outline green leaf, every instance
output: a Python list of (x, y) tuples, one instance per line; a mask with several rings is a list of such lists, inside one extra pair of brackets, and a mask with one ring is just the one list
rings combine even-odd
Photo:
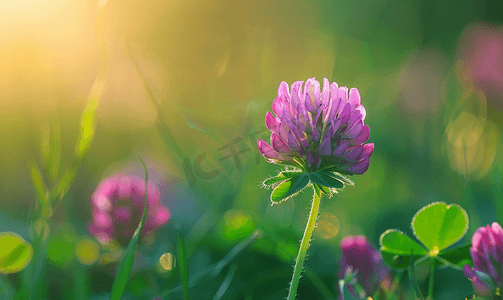
[(327, 168), (324, 168), (318, 171), (318, 173), (321, 172), (326, 174), (331, 177), (333, 177), (338, 180), (342, 182), (346, 185), (350, 185), (354, 186), (354, 182), (349, 178), (349, 176), (344, 175), (336, 171), (338, 169), (331, 167)]
[(271, 194), (271, 200), (273, 203), (277, 203), (281, 201), (285, 200), (299, 192), (309, 184), (309, 176), (304, 173), (300, 173), (300, 174), (289, 179), (283, 182), (276, 187)]
[(29, 165), (32, 182), (33, 185), (40, 205), (43, 206), (46, 204), (47, 200), (47, 188), (45, 184), (40, 170), (36, 162), (35, 161), (31, 161)]
[(416, 242), (402, 232), (392, 229), (384, 232), (380, 238), (380, 244), (381, 246), (380, 251), (385, 262), (393, 268), (404, 269), (409, 267), (411, 251), (413, 251), (414, 260), (422, 257), (428, 254), (428, 251)]
[(263, 183), (264, 186), (270, 186), (286, 180), (292, 178), (292, 177), (300, 175), (302, 173), (299, 171), (284, 171), (280, 173), (277, 176), (266, 179)]
[(334, 176), (328, 172), (316, 172), (314, 173), (309, 173), (309, 177), (311, 181), (319, 185), (320, 186), (324, 186), (326, 187), (340, 189), (344, 187), (344, 186), (343, 182), (338, 179)]
[(320, 190), (329, 198), (333, 195), (332, 194), (331, 190), (327, 187), (323, 186), (319, 186)]
[(181, 235), (179, 231), (177, 229), (177, 239), (178, 257), (180, 269), (180, 275), (182, 283), (184, 295), (184, 300), (188, 300), (189, 298), (188, 276), (187, 258), (186, 255), (185, 245)]
[(71, 165), (71, 166), (67, 168), (57, 183), (54, 188), (54, 195), (56, 199), (62, 199), (64, 196), (68, 191), (76, 175), (80, 166), (80, 165), (79, 161), (75, 160)]
[(129, 279), (129, 275), (131, 270), (140, 234), (145, 222), (146, 217), (148, 208), (148, 195), (147, 191), (148, 181), (148, 173), (145, 164), (142, 159), (138, 157), (143, 166), (145, 173), (145, 189), (144, 208), (141, 220), (130, 242), (124, 252), (122, 259), (118, 268), (116, 276), (113, 284), (111, 293), (110, 300), (120, 300)]
[(471, 244), (463, 246), (447, 250), (444, 250), (439, 253), (437, 257), (437, 265), (447, 265), (458, 269), (462, 269), (465, 264), (474, 265), (471, 258), (470, 251)]
[(430, 256), (436, 256), (442, 250), (450, 246), (461, 239), (465, 235), (468, 228), (468, 217), (466, 213), (460, 206), (455, 204), (449, 205), (443, 202), (435, 202), (419, 210), (413, 218), (412, 223), (414, 234), (430, 251)]
[(0, 274), (7, 274), (19, 272), (25, 268), (31, 260), (33, 255), (33, 249), (30, 243), (26, 241), (21, 237), (15, 233), (11, 232), (2, 232), (0, 235), (0, 245), (2, 245), (0, 248)]
[(341, 181), (346, 185), (349, 185), (354, 186), (354, 182), (349, 178), (349, 176), (344, 175), (337, 172), (334, 172), (324, 171), (330, 173), (330, 176), (332, 176), (337, 179)]

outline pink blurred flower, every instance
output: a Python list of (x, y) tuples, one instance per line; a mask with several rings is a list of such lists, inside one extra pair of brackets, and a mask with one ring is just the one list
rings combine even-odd
[(461, 62), (461, 72), (467, 84), (472, 85), (485, 92), (486, 97), (499, 99), (498, 105), (503, 107), (503, 96), (503, 27), (498, 28), (487, 25), (475, 24), (467, 28), (460, 38), (458, 49), (458, 56)]
[[(347, 272), (357, 271), (356, 280), (364, 289), (367, 294), (362, 296), (372, 295), (381, 285), (389, 287), (390, 283), (390, 271), (384, 264), (380, 252), (374, 248), (370, 242), (365, 236), (361, 235), (362, 236), (347, 236), (343, 238), (340, 244), (342, 255), (338, 265), (340, 265), (339, 274), (340, 279), (344, 278)], [(348, 284), (348, 290), (356, 297), (355, 291), (351, 284)]]
[(487, 295), (491, 289), (482, 279), (480, 275), (476, 271), (483, 273), (488, 276), (488, 277), (493, 284), (501, 289), (503, 286), (502, 282), (503, 268), (503, 230), (499, 224), (495, 222), (491, 226), (481, 227), (477, 229), (472, 238), (472, 244), (470, 251), (475, 268), (473, 270), (467, 263), (463, 270), (465, 275), (471, 280), (477, 293), (481, 295)]
[[(130, 175), (128, 176), (119, 174), (106, 179), (101, 182), (92, 196), (92, 220), (88, 225), (89, 232), (98, 239), (101, 243), (106, 244), (115, 239), (124, 245), (128, 243), (137, 227), (143, 213), (145, 192), (145, 180), (139, 177)], [(144, 236), (148, 235), (168, 222), (170, 218), (171, 214), (169, 210), (161, 204), (160, 193), (154, 183), (149, 180), (147, 189), (148, 207), (146, 222), (141, 233)]]
[(287, 82), (281, 82), (278, 89), (278, 95), (273, 102), (272, 107), (274, 115), (270, 112), (266, 113), (265, 124), (271, 132), (270, 144), (262, 140), (258, 140), (258, 148), (266, 160), (273, 163), (286, 164), (292, 164), (307, 172), (313, 172), (327, 166), (333, 167), (334, 171), (352, 175), (365, 173), (369, 165), (369, 159), (374, 149), (374, 143), (365, 144), (370, 135), (369, 127), (364, 124), (366, 113), (364, 106), (360, 104), (360, 92), (355, 88), (338, 87), (337, 83), (329, 84), (328, 79), (324, 78), (323, 83), (323, 88), (320, 92), (320, 84), (315, 78), (307, 79), (303, 90), (302, 87), (303, 81), (297, 81), (292, 84), (290, 92)]

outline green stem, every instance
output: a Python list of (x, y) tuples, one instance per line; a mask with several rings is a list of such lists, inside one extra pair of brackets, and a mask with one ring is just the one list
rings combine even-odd
[(432, 295), (433, 297), (434, 279), (435, 263), (435, 259), (433, 256), (431, 260), (432, 261), (431, 266), (429, 281), (428, 294), (428, 299), (432, 300), (433, 299)]
[(294, 268), (294, 272), (293, 274), (289, 292), (287, 300), (294, 300), (296, 296), (299, 282), (300, 276), (302, 272), (304, 262), (311, 238), (313, 230), (314, 230), (321, 200), (321, 191), (319, 187), (315, 184), (313, 184), (314, 191), (314, 195), (311, 209), (308, 221), (301, 243), (299, 251)]

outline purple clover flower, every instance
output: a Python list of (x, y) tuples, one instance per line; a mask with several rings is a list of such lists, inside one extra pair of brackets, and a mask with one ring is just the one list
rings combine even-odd
[(475, 267), (473, 270), (467, 263), (462, 270), (466, 276), (471, 280), (477, 293), (481, 295), (487, 295), (491, 292), (491, 288), (482, 280), (481, 275), (476, 272), (477, 271), (486, 274), (492, 283), (501, 289), (503, 288), (502, 280), (503, 270), (503, 229), (498, 223), (494, 222), (491, 226), (481, 227), (477, 229), (472, 238), (472, 245), (470, 249), (470, 253)]
[[(363, 288), (367, 294), (361, 296), (365, 297), (371, 295), (382, 285), (389, 287), (390, 281), (390, 271), (384, 264), (380, 252), (374, 248), (370, 242), (365, 236), (361, 235), (362, 236), (347, 236), (342, 239), (340, 246), (342, 253), (340, 261), (339, 278), (341, 279), (345, 277), (346, 273), (350, 272), (357, 271), (356, 280)], [(356, 291), (350, 282), (347, 289), (356, 297)]]
[[(92, 220), (88, 225), (89, 232), (98, 239), (101, 243), (105, 244), (109, 243), (113, 240), (117, 240), (121, 245), (127, 245), (138, 225), (144, 208), (145, 186), (145, 180), (135, 176), (119, 174), (106, 179), (101, 182), (92, 196)], [(167, 223), (171, 216), (170, 211), (160, 203), (160, 193), (154, 183), (149, 180), (147, 192), (148, 194), (148, 210), (145, 224), (141, 232), (142, 236), (146, 236)]]
[(273, 102), (272, 109), (276, 117), (270, 112), (266, 113), (265, 124), (271, 132), (270, 145), (262, 140), (258, 140), (258, 146), (259, 150), (266, 160), (273, 163), (296, 165), (305, 171), (314, 172), (326, 166), (333, 166), (335, 171), (351, 175), (365, 173), (369, 165), (369, 159), (374, 149), (374, 143), (366, 144), (370, 133), (368, 125), (363, 124), (367, 112), (362, 104), (359, 92), (356, 88), (352, 88), (340, 87), (334, 82), (330, 84), (327, 78), (323, 79), (323, 88), (320, 92), (320, 84), (315, 78), (307, 79), (303, 90), (302, 87), (303, 81), (297, 81), (292, 84), (290, 92), (287, 82), (281, 82), (278, 89), (278, 95)]

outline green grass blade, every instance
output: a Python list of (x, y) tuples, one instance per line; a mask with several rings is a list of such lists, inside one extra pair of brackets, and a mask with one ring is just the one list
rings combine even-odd
[(42, 206), (46, 203), (47, 199), (47, 197), (46, 193), (48, 189), (45, 183), (41, 172), (38, 165), (35, 161), (30, 161), (29, 166), (32, 182), (38, 201), (38, 203)]
[(230, 266), (229, 270), (224, 279), (221, 285), (213, 298), (213, 300), (218, 300), (222, 299), (223, 296), (229, 287), (231, 282), (235, 275), (237, 269), (237, 265), (233, 265), (231, 266)]
[[(223, 258), (217, 263), (210, 266), (205, 270), (199, 273), (192, 276), (189, 283), (189, 287), (195, 286), (195, 285), (203, 282), (208, 279), (216, 277), (227, 265), (233, 261), (238, 254), (239, 254), (254, 242), (258, 238), (264, 233), (260, 230), (256, 228), (249, 236), (232, 248), (230, 252)], [(169, 297), (169, 293), (179, 292), (183, 289), (180, 285), (173, 288), (165, 291), (161, 293), (161, 297)]]
[(53, 187), (54, 193), (54, 199), (57, 200), (62, 199), (69, 189), (75, 177), (80, 166), (80, 160), (74, 160), (74, 161), (65, 171), (59, 180), (57, 184)]
[(98, 73), (88, 96), (85, 109), (80, 121), (80, 135), (75, 150), (75, 155), (77, 160), (81, 160), (89, 148), (94, 137), (95, 131), (95, 121), (96, 112), (105, 83), (108, 71), (108, 57), (103, 38), (103, 23), (105, 8), (107, 0), (103, 0), (98, 2), (98, 15), (96, 21), (96, 31), (98, 39), (100, 54), (100, 61)]
[(111, 293), (110, 300), (120, 300), (127, 284), (134, 259), (135, 254), (137, 245), (139, 240), (140, 233), (144, 225), (147, 213), (148, 207), (148, 195), (147, 191), (148, 181), (148, 172), (144, 162), (140, 157), (138, 157), (143, 166), (145, 173), (145, 189), (144, 208), (141, 220), (133, 236), (124, 253), (120, 264), (118, 268), (116, 276), (113, 284)]
[(188, 266), (185, 246), (184, 242), (180, 233), (181, 232), (177, 230), (177, 239), (178, 257), (180, 273), (181, 280), (183, 288), (184, 300), (188, 300), (189, 298), (188, 276)]
[(61, 159), (61, 139), (60, 126), (57, 120), (51, 123), (50, 130), (49, 151), (48, 155), (47, 164), (47, 168), (48, 176), (50, 180), (51, 184), (52, 184), (56, 181), (59, 174), (60, 163)]
[(94, 137), (95, 127), (94, 123), (97, 109), (102, 91), (104, 87), (108, 71), (108, 57), (103, 37), (103, 21), (106, 5), (109, 0), (100, 0), (98, 3), (98, 15), (96, 21), (96, 32), (98, 39), (100, 55), (100, 61), (98, 73), (88, 96), (85, 109), (81, 118), (79, 139), (74, 150), (75, 154), (74, 160), (54, 186), (53, 190), (55, 200), (61, 200), (67, 192), (75, 177), (80, 167), (83, 158), (89, 148)]

